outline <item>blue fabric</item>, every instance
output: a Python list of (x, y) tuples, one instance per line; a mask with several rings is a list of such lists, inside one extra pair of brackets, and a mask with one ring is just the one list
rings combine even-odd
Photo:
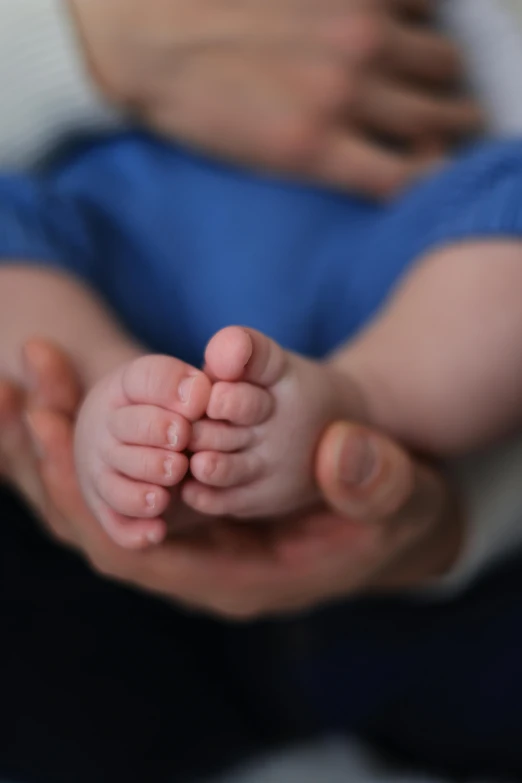
[(522, 143), (515, 142), (476, 148), (438, 175), (420, 183), (392, 205), (378, 205), (350, 196), (265, 179), (208, 161), (143, 136), (125, 135), (83, 149), (39, 179), (9, 178), (0, 179), (0, 257), (61, 266), (95, 285), (131, 330), (152, 349), (171, 353), (196, 364), (200, 362), (206, 341), (221, 327), (235, 323), (257, 327), (291, 349), (313, 356), (323, 356), (356, 331), (379, 306), (411, 262), (436, 245), (476, 236), (522, 234)]

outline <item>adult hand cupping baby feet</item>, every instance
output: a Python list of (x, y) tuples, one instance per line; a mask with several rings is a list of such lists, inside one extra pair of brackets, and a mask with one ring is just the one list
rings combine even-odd
[(75, 453), (77, 470), (84, 496), (91, 510), (114, 541), (127, 548), (140, 548), (159, 543), (166, 537), (167, 527), (162, 515), (172, 499), (172, 489), (182, 481), (188, 470), (188, 459), (184, 452), (191, 438), (191, 424), (203, 415), (209, 403), (211, 384), (205, 374), (177, 359), (165, 356), (144, 356), (124, 365), (99, 382), (88, 395), (80, 411), (75, 434)]
[[(80, 392), (72, 364), (51, 345), (42, 342), (26, 357), (31, 376), (30, 413), (30, 431), (37, 446), (36, 459), (28, 440), (11, 429), (24, 424), (8, 401), (24, 394), (7, 383), (0, 390), (0, 423), (10, 425), (0, 427), (0, 453), (6, 477), (27, 496), (54, 538), (82, 552), (95, 570), (112, 579), (216, 615), (246, 619), (311, 607), (337, 597), (377, 589), (386, 591), (418, 586), (447, 571), (457, 555), (466, 523), (443, 476), (417, 460), (412, 460), (404, 450), (378, 432), (341, 422), (331, 425), (321, 436), (315, 459), (315, 474), (324, 498), (336, 512), (320, 506), (304, 513), (298, 526), (277, 523), (273, 526), (228, 525), (226, 521), (212, 518), (205, 531), (207, 537), (177, 537), (145, 552), (120, 547), (109, 537), (86, 507), (78, 484), (72, 449), (76, 395)], [(360, 444), (369, 442), (374, 459), (369, 462)], [(361, 475), (370, 467), (370, 475), (360, 484)], [(264, 547), (261, 534), (268, 532)], [(257, 547), (255, 533), (261, 538)], [(27, 493), (27, 475), (31, 482)], [(70, 390), (65, 400), (64, 389)]]
[(169, 520), (176, 520), (174, 489), (181, 488), (181, 500), (194, 511), (213, 516), (259, 518), (283, 516), (311, 506), (321, 499), (314, 477), (314, 456), (323, 429), (335, 419), (359, 418), (360, 407), (356, 385), (330, 365), (313, 362), (283, 349), (263, 334), (250, 329), (229, 326), (216, 334), (207, 347), (205, 373), (168, 356), (142, 356), (126, 364), (99, 382), (87, 396), (79, 414), (75, 436), (75, 456), (80, 484), (89, 508), (115, 542), (127, 548), (143, 548), (163, 541), (167, 533), (166, 511), (169, 506)]
[(230, 327), (219, 332), (209, 343), (206, 353), (206, 372), (213, 382), (206, 418), (195, 423), (189, 448), (193, 453), (190, 464), (192, 479), (185, 483), (182, 490), (183, 500), (194, 509), (205, 514), (259, 518), (290, 513), (320, 500), (314, 477), (314, 457), (318, 441), (325, 427), (336, 419), (360, 417), (360, 401), (355, 384), (328, 365), (308, 360), (285, 350), (267, 337), (251, 329)]

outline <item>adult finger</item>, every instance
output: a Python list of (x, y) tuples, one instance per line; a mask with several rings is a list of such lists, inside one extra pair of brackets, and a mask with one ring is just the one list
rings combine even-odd
[(30, 409), (28, 413), (28, 426), (39, 460), (39, 468), (40, 476), (46, 492), (45, 508), (42, 515), (53, 533), (62, 541), (79, 547), (81, 537), (77, 534), (80, 524), (89, 514), (77, 481), (72, 448), (73, 429), (70, 419), (65, 415), (45, 410)]
[(422, 462), (411, 457), (401, 448), (388, 438), (358, 425), (342, 422), (331, 425), (322, 438), (316, 455), (316, 476), (325, 499), (336, 512), (359, 522), (384, 522), (390, 524), (397, 522), (409, 527), (425, 528), (438, 518), (443, 507), (447, 503), (448, 493), (444, 479)]
[[(235, 15), (222, 15), (220, 29), (208, 30), (207, 43), (227, 44), (237, 50), (251, 51), (257, 49), (275, 53), (306, 52), (322, 52), (334, 56), (341, 56), (352, 62), (365, 61), (374, 50), (380, 27), (378, 23), (381, 16), (371, 4), (371, 0), (350, 0), (340, 3), (336, 0), (307, 3), (297, 2), (269, 4), (264, 1), (256, 5), (245, 3), (235, 3)], [(201, 37), (203, 31), (197, 30), (197, 36)], [(216, 26), (217, 18), (212, 21), (212, 27)]]
[(30, 393), (30, 406), (48, 408), (55, 411), (60, 411), (71, 416), (75, 414), (81, 395), (79, 380), (71, 361), (61, 350), (52, 343), (43, 340), (35, 339), (30, 341), (24, 346), (23, 353), (24, 368)]
[(308, 157), (305, 173), (309, 177), (334, 187), (352, 190), (372, 198), (385, 199), (392, 197), (414, 179), (433, 167), (433, 161), (420, 156), (416, 157), (409, 153), (389, 150), (348, 130), (336, 129), (324, 135), (314, 154)]
[(0, 384), (0, 475), (6, 478), (13, 475), (13, 464), (20, 449), (20, 444), (23, 439), (24, 430), (21, 421), (21, 416), (23, 408), (23, 395), (21, 390), (9, 382), (3, 380)]
[(179, 137), (211, 153), (266, 169), (284, 171), (300, 170), (316, 148), (321, 135), (320, 123), (338, 114), (351, 100), (349, 78), (342, 64), (328, 59), (304, 55), (289, 57), (285, 55), (267, 57), (266, 53), (225, 51), (209, 53), (186, 64), (184, 81), (178, 85), (174, 110), (167, 94), (159, 95), (149, 118), (163, 133), (173, 132)]
[(362, 88), (358, 91), (357, 98), (352, 108), (350, 118), (366, 129), (385, 133), (387, 137), (393, 137), (405, 140), (412, 140), (428, 136), (455, 137), (468, 135), (477, 131), (481, 125), (482, 114), (474, 101), (459, 97), (432, 94), (395, 82), (380, 79), (374, 76), (365, 81)]
[(462, 61), (457, 45), (446, 36), (428, 27), (408, 24), (396, 18), (389, 18), (382, 21), (381, 47), (376, 50), (376, 58), (381, 71), (389, 75), (402, 76), (417, 81), (422, 81), (436, 85), (449, 85), (455, 83), (462, 74)]
[(37, 513), (41, 513), (45, 504), (45, 495), (38, 475), (34, 451), (28, 434), (24, 415), (25, 403), (25, 396), (21, 390), (7, 382), (1, 382), (0, 387), (0, 477), (6, 480), (21, 494)]

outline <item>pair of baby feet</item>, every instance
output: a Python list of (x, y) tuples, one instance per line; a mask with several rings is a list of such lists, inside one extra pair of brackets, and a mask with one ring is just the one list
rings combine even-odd
[(347, 377), (332, 365), (319, 364), (286, 351), (264, 335), (246, 328), (228, 327), (214, 336), (206, 349), (204, 373), (170, 356), (143, 356), (119, 368), (93, 388), (83, 404), (76, 427), (75, 452), (79, 479), (88, 505), (110, 536), (123, 547), (138, 548), (162, 542), (168, 531), (163, 515), (171, 503), (181, 502), (202, 514), (248, 518), (261, 518), (288, 513), (315, 501), (317, 493), (313, 473), (314, 451), (321, 432), (328, 422), (354, 411)]

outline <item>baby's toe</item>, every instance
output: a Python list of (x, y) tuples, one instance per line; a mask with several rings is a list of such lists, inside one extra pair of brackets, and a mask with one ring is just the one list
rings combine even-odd
[(188, 459), (185, 455), (155, 448), (117, 444), (112, 446), (105, 458), (108, 465), (116, 471), (131, 479), (166, 487), (170, 487), (179, 483), (184, 477), (188, 468)]
[(190, 480), (183, 485), (181, 491), (181, 497), (184, 503), (197, 512), (205, 515), (218, 516), (228, 516), (243, 517), (253, 516), (251, 504), (249, 502), (249, 487), (227, 488), (219, 488), (207, 486), (195, 480)]
[(240, 382), (236, 383), (222, 382), (216, 382), (212, 388), (206, 414), (210, 419), (228, 421), (233, 424), (243, 426), (256, 426), (267, 420), (274, 408), (274, 400), (270, 392), (249, 383)]
[(189, 450), (193, 452), (210, 451), (232, 452), (241, 450), (252, 446), (255, 439), (254, 429), (247, 427), (233, 426), (227, 423), (219, 421), (213, 421), (209, 419), (203, 419), (194, 423), (192, 430), (192, 437), (188, 446)]
[(99, 496), (116, 512), (124, 516), (138, 518), (150, 519), (161, 515), (167, 507), (170, 499), (168, 491), (161, 487), (132, 480), (109, 470), (104, 470), (98, 478), (96, 485)]
[(213, 379), (227, 381), (235, 381), (242, 380), (262, 386), (270, 386), (280, 380), (286, 368), (286, 352), (275, 342), (256, 330), (239, 327), (227, 327), (216, 334), (208, 344), (205, 355), (206, 367), (208, 373)]
[(138, 550), (147, 548), (152, 545), (160, 544), (166, 538), (167, 528), (165, 523), (161, 518), (149, 519), (130, 519), (117, 513), (103, 502), (97, 515), (104, 530), (116, 544), (127, 549), (133, 549)]
[(205, 370), (213, 379), (233, 381), (238, 380), (242, 377), (246, 367), (252, 355), (253, 347), (252, 341), (248, 330), (238, 327), (228, 327), (219, 331), (208, 343), (205, 353)]
[(163, 448), (175, 451), (182, 451), (187, 448), (191, 437), (191, 425), (183, 416), (152, 405), (128, 405), (112, 411), (108, 419), (108, 428), (112, 435), (119, 441), (126, 444)]
[(157, 406), (180, 414), (190, 421), (200, 418), (205, 412), (210, 395), (211, 385), (205, 374), (177, 359), (166, 356), (143, 356), (129, 364), (123, 375), (123, 390), (131, 403)]
[(211, 451), (197, 453), (191, 458), (190, 467), (192, 475), (195, 479), (203, 484), (214, 487), (228, 488), (246, 484), (255, 480), (262, 474), (263, 464), (259, 456), (254, 452), (248, 451), (232, 454)]

